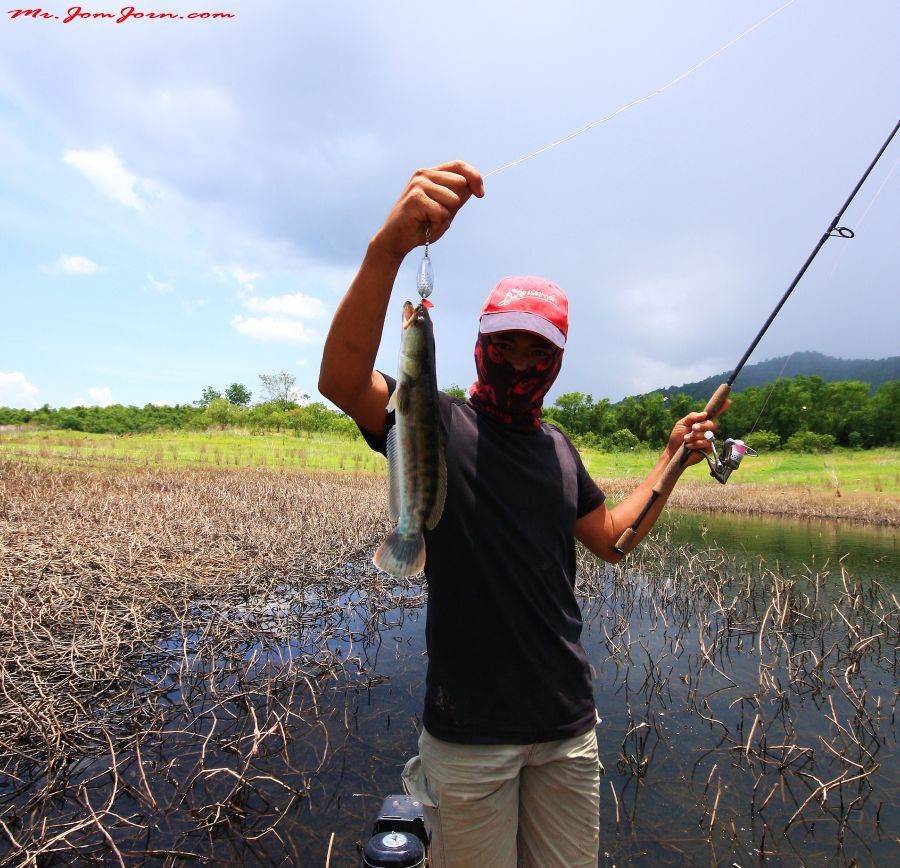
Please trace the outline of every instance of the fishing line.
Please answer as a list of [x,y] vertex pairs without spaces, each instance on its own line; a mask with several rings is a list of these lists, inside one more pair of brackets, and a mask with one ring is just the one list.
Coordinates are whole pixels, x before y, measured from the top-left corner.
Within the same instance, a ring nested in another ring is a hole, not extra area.
[[[891,132],[825,231],[727,380],[718,387],[707,403],[704,411],[711,420],[717,418],[724,409],[735,380],[767,330],[827,240],[832,237],[853,238],[853,232],[838,223],[900,128],[898,120]],[[690,451],[682,444],[653,485],[649,498],[633,524],[624,531],[613,549],[623,556],[637,544],[637,530],[658,498],[670,494],[684,469],[690,456]],[[739,441],[742,451],[730,465],[726,465],[723,474],[712,473],[723,484],[732,470],[736,468],[747,448],[743,441]],[[712,432],[707,432],[707,439],[712,439]]]
[[660,95],[717,57],[793,4],[796,0],[789,0],[785,4],[767,15],[755,24],[722,46],[714,52],[684,71],[667,83],[659,88],[622,106],[609,115],[594,121],[562,138],[550,143],[527,155],[492,170],[482,177],[487,178],[507,169],[520,164],[569,141],[596,127],[609,121],[631,108]]
[[[853,227],[850,235],[839,234],[835,237],[852,238],[859,229],[867,215],[889,182],[900,161],[899,155],[862,214]],[[769,389],[762,407],[746,436],[750,436],[755,431],[776,388],[790,360],[796,354],[792,352],[785,360],[781,370]],[[831,273],[833,276],[846,252],[847,247],[843,247],[838,255]]]
[[[852,231],[856,233],[867,215],[889,182],[895,170],[900,163],[900,157],[898,157],[882,183],[873,197],[854,226]],[[846,247],[842,249],[835,261],[831,274],[834,275],[846,252]]]
[[749,437],[755,431],[758,424],[763,415],[768,404],[790,360],[794,354],[793,352],[787,356],[781,369],[768,391],[764,402],[748,433],[744,436]]

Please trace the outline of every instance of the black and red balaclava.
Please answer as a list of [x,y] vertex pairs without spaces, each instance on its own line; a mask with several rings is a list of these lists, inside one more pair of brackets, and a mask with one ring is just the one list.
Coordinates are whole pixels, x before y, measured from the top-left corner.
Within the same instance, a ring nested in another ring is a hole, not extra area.
[[[521,431],[533,431],[539,427],[543,400],[559,373],[568,329],[568,299],[559,287],[542,277],[506,277],[499,282],[489,296],[481,312],[479,333],[475,348],[475,361],[478,380],[470,387],[470,402],[476,410],[493,419]],[[505,361],[492,341],[492,334],[508,331],[523,331],[537,335],[550,342],[554,351],[535,365],[523,371],[517,371],[511,363]]]

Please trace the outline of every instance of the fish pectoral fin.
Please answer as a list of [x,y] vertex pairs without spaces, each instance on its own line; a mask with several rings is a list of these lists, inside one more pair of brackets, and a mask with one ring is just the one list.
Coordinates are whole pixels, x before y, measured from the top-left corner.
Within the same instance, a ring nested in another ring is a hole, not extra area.
[[401,500],[401,460],[397,428],[395,424],[388,432],[386,453],[388,462],[388,510],[390,518],[395,523],[399,521]]
[[447,487],[447,474],[446,457],[442,441],[437,448],[438,456],[437,483],[435,501],[429,514],[426,519],[425,525],[428,530],[433,530],[438,523],[442,515],[445,503]]
[[405,415],[409,412],[410,402],[410,397],[409,388],[402,379],[397,386],[392,396],[395,411],[401,415]]

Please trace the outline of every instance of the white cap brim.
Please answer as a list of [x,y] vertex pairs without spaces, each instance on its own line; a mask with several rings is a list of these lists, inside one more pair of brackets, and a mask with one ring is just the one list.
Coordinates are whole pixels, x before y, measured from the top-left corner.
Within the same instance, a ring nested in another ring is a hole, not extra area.
[[532,313],[520,311],[509,311],[505,312],[484,314],[480,321],[480,334],[491,334],[508,331],[523,331],[535,334],[547,340],[560,349],[565,348],[566,338],[562,331],[548,321]]

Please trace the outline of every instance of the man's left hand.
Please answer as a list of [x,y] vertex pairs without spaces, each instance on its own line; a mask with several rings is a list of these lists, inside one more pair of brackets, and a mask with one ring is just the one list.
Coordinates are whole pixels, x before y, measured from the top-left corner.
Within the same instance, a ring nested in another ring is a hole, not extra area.
[[[710,443],[705,437],[706,431],[717,431],[717,421],[713,419],[708,419],[706,412],[702,411],[688,414],[677,422],[672,430],[666,449],[669,454],[673,456],[683,444],[691,453],[687,462],[688,467],[703,460],[704,453],[712,452]],[[731,401],[726,401],[723,411],[730,405]]]

